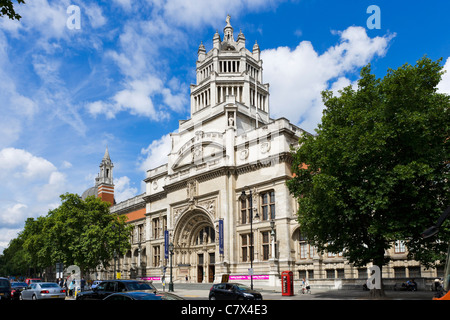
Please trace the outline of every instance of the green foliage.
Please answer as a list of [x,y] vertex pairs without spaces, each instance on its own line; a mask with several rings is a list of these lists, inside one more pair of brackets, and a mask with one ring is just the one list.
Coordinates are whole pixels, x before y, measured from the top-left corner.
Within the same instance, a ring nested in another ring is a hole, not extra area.
[[[61,196],[62,204],[57,208],[50,211],[46,217],[31,218],[27,219],[24,230],[17,239],[13,240],[4,252],[3,263],[9,263],[9,271],[15,273],[22,273],[24,266],[42,269],[54,265],[58,262],[62,262],[66,265],[78,265],[82,271],[92,269],[101,264],[107,267],[116,252],[123,254],[130,248],[129,237],[131,230],[131,226],[126,225],[126,217],[110,214],[109,204],[94,196],[82,200],[78,195],[67,193]],[[22,244],[22,249],[14,253],[13,249],[17,247],[16,243]]]
[[294,160],[293,165],[294,178],[288,182],[289,191],[298,199],[299,205],[298,219],[302,234],[321,250],[344,253],[350,262],[360,266],[372,261],[380,267],[387,262],[383,253],[397,240],[404,240],[412,256],[428,266],[443,256],[450,236],[448,223],[433,241],[420,238],[422,231],[434,224],[444,209],[449,205],[450,151],[450,99],[448,95],[437,93],[436,85],[440,82],[442,71],[441,60],[434,62],[424,56],[415,66],[406,64],[396,70],[389,70],[384,79],[377,79],[371,72],[370,65],[363,67],[357,90],[348,87],[340,91],[340,96],[335,96],[329,90],[322,93],[326,108],[316,136],[305,136],[300,139],[300,147],[293,151]]
[[[12,0],[0,0],[0,17],[6,15],[9,19],[13,20],[15,19],[20,20],[21,18],[21,16],[15,12],[13,2]],[[25,4],[25,1],[23,0],[17,0],[17,3],[20,4],[20,3]]]

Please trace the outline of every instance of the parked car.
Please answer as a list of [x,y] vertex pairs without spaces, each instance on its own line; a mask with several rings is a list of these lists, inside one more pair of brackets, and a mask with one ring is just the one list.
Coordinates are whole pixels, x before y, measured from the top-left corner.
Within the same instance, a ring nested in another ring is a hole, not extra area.
[[10,300],[11,298],[11,285],[9,279],[5,278],[0,278],[0,300]]
[[42,279],[38,278],[27,278],[25,281],[25,282],[28,286],[32,283],[35,283],[42,282]]
[[159,293],[150,292],[134,291],[129,292],[113,293],[102,300],[109,301],[119,301],[142,300],[185,300],[185,299],[174,294],[163,292],[165,293],[157,292]]
[[104,281],[105,280],[94,280],[91,286],[91,289],[95,289],[100,283]]
[[66,291],[57,284],[53,282],[36,282],[38,283],[33,283],[21,292],[20,300],[32,300],[53,299],[65,299],[66,295]]
[[81,293],[77,295],[77,300],[101,300],[114,293],[121,292],[136,291],[140,291],[157,292],[156,288],[151,284],[147,282],[143,281],[135,280],[107,280],[102,282],[95,288],[91,291],[86,291]]
[[29,286],[24,282],[11,282],[11,299],[16,300],[20,299],[21,292],[26,288]]
[[253,290],[249,287],[245,285],[238,283],[218,283],[220,284],[215,284],[211,287],[209,295],[209,300],[262,300],[262,295],[257,291]]

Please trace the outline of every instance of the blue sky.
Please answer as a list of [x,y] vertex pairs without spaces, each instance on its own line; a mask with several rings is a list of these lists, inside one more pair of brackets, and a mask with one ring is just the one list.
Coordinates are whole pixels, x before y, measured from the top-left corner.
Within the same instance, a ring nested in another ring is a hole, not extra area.
[[[199,44],[203,41],[207,50],[211,49],[213,35],[217,29],[222,36],[226,15],[230,14],[236,37],[240,29],[244,33],[248,50],[257,41],[262,51],[265,82],[270,84],[270,105],[272,118],[285,117],[311,133],[318,124],[323,108],[319,93],[325,89],[337,90],[356,81],[362,66],[371,63],[373,71],[378,77],[384,76],[388,68],[397,68],[405,63],[413,64],[425,54],[433,60],[442,58],[446,69],[450,69],[449,13],[450,5],[447,1],[387,1],[261,0],[229,1],[143,0],[31,0],[16,9],[23,16],[20,22],[0,18],[0,252],[22,228],[26,218],[42,215],[59,205],[59,195],[68,192],[80,194],[92,185],[107,145],[114,165],[116,199],[120,201],[142,193],[146,170],[162,164],[169,149],[170,141],[168,134],[178,129],[178,120],[189,118],[189,85],[195,82],[195,63]],[[380,29],[370,29],[367,21],[374,12],[366,13],[370,4],[380,8]],[[80,9],[80,29],[69,28],[66,23],[74,11],[66,11],[73,4]],[[450,76],[444,76],[438,90],[450,94]]]

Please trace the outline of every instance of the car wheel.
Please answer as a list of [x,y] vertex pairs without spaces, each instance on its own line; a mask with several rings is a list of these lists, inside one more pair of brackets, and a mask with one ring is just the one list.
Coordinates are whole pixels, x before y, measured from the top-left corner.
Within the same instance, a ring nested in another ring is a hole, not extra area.
[[36,295],[33,295],[32,298],[32,300],[37,300],[37,299]]
[[22,294],[19,294],[19,300],[23,300]]
[[209,297],[209,300],[216,300],[216,297],[213,295]]

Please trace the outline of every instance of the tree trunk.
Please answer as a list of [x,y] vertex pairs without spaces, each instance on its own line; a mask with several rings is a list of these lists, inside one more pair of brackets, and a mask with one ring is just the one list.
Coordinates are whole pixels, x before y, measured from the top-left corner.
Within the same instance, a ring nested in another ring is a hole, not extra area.
[[[383,265],[382,260],[381,258],[380,261],[382,263],[375,264],[375,260],[373,264],[378,265],[380,272],[380,289],[371,289],[370,292],[370,298],[373,299],[383,299],[386,297],[384,289],[384,285],[382,279],[382,269]],[[383,253],[384,255],[384,252]]]

